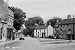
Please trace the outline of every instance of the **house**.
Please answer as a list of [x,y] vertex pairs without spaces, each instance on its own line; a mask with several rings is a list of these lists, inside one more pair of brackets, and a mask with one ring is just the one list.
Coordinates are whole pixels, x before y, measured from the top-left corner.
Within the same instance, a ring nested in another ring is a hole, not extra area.
[[45,32],[46,26],[42,25],[43,26],[36,26],[34,29],[34,37],[44,37],[45,36]]
[[40,26],[36,26],[34,29],[34,37],[46,37],[53,36],[53,28],[50,24],[49,26],[42,25]]
[[14,35],[13,32],[14,27],[13,26],[14,16],[13,12],[9,9],[7,3],[3,1],[5,0],[0,0],[0,40],[6,41],[7,39],[12,40]]
[[54,36],[53,29],[53,28],[49,23],[49,25],[46,29],[46,34],[47,32],[46,37],[53,36]]
[[13,40],[14,36],[13,30],[16,28],[13,27],[14,19],[14,13],[9,9],[8,8],[8,12],[7,23],[7,39],[12,40]]
[[75,18],[66,18],[68,19],[64,19],[57,25],[59,25],[58,28],[58,33],[60,38],[65,39],[75,39]]

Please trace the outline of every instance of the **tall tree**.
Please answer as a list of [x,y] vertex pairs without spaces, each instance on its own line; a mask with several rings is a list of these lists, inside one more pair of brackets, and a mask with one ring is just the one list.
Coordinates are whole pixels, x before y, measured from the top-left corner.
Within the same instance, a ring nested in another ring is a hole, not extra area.
[[57,22],[61,22],[62,20],[62,19],[58,17],[54,17],[53,19],[49,19],[47,22],[47,24],[48,26],[50,21],[51,22],[51,26],[54,27],[54,26]]
[[26,17],[26,13],[24,12],[19,8],[13,7],[9,7],[9,9],[13,11],[14,15],[14,28],[18,30],[19,30],[21,26],[24,22],[24,20]]

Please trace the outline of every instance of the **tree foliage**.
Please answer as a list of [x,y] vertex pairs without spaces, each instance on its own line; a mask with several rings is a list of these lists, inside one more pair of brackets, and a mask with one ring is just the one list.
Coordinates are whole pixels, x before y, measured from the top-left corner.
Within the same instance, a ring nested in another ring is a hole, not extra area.
[[18,30],[19,30],[21,26],[24,22],[24,20],[26,17],[26,13],[24,12],[19,8],[13,7],[9,7],[9,9],[13,11],[14,15],[14,28]]
[[40,25],[44,25],[44,22],[42,18],[38,16],[37,17],[29,18],[27,18],[29,19],[25,21],[25,25],[27,30],[28,28],[28,32],[26,32],[30,35],[32,35],[34,30],[34,26]]
[[[53,19],[49,19],[47,22],[47,24],[48,26],[50,21],[51,22],[51,26],[54,27],[54,25],[58,22],[61,22],[62,20],[62,19],[58,17],[54,17]],[[57,21],[57,20],[58,20],[59,21]]]

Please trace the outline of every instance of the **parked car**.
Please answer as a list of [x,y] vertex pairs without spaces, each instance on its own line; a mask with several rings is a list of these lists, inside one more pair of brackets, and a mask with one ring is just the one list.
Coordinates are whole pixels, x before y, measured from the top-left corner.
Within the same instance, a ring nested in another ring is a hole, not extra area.
[[23,38],[19,38],[19,40],[26,40]]
[[48,37],[54,39],[54,36],[50,36]]

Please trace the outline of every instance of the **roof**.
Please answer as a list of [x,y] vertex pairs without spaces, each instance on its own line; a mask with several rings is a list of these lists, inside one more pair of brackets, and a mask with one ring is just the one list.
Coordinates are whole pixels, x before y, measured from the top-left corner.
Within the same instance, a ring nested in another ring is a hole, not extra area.
[[35,30],[46,29],[48,27],[44,25],[40,25],[42,26],[35,26],[34,28]]
[[54,28],[58,28],[58,24],[60,23],[56,23],[53,27]]
[[59,24],[71,24],[75,23],[75,18],[69,18],[71,19],[66,19],[62,20]]

